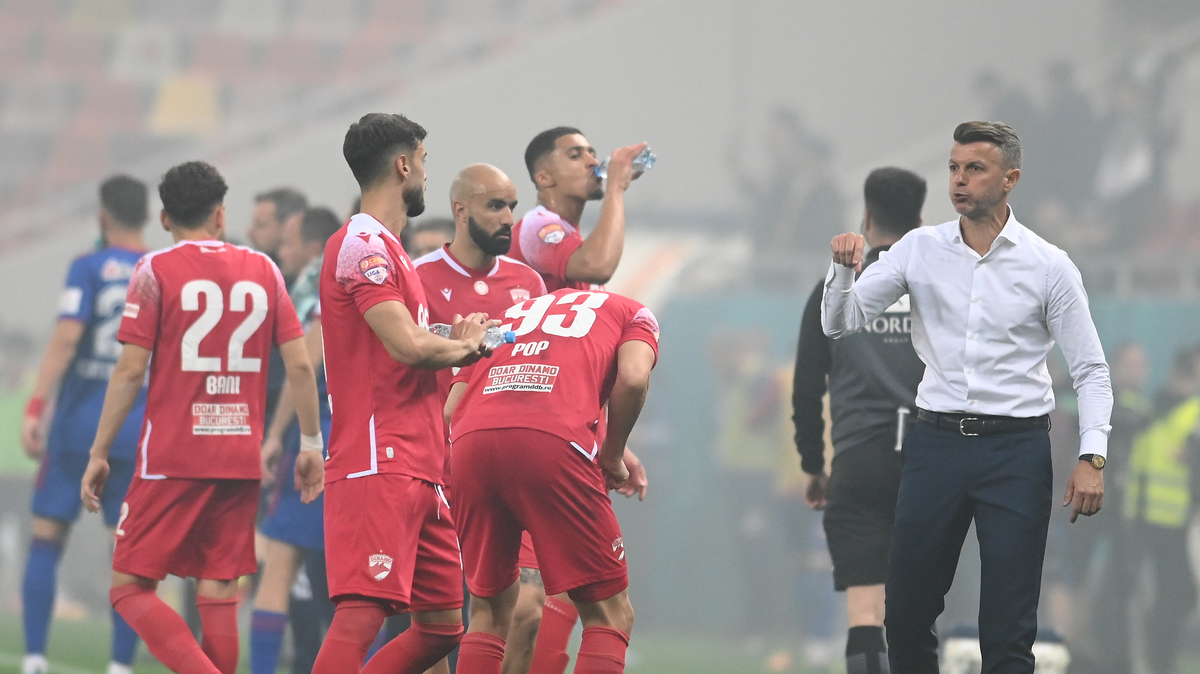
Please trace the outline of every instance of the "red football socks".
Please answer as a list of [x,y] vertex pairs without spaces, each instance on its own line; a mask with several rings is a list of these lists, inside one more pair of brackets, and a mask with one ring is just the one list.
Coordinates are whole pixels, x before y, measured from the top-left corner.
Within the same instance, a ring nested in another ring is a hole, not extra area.
[[462,624],[448,624],[426,623],[414,620],[410,628],[386,644],[371,658],[363,669],[363,674],[420,674],[434,665],[447,655],[458,645],[464,630]]
[[375,638],[386,616],[383,606],[376,602],[364,600],[344,600],[337,604],[334,617],[313,667],[314,674],[344,674],[361,671],[369,646]]
[[535,643],[535,647],[530,667],[529,674],[564,674],[569,663],[569,656],[567,652],[568,642],[578,616],[578,612],[573,602],[563,600],[550,596],[546,600]]
[[114,608],[145,642],[149,651],[162,663],[171,670],[180,674],[221,674],[201,649],[183,619],[171,608],[159,599],[153,590],[132,584],[111,588],[110,600]]
[[607,627],[590,627],[583,630],[582,641],[574,670],[575,674],[619,674],[624,672],[625,656],[629,641],[629,635],[622,631]]
[[217,599],[197,595],[197,605],[202,625],[202,637],[201,646],[202,650],[216,668],[223,674],[236,674],[239,651],[239,641],[237,619],[237,598]]
[[500,637],[484,632],[468,633],[462,637],[458,656],[457,673],[462,674],[501,674],[506,641]]

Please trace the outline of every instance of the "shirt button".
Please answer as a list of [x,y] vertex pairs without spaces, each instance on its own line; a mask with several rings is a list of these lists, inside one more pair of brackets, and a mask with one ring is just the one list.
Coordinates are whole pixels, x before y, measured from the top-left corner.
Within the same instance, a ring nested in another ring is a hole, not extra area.
[[978,303],[980,300],[980,298],[976,297],[974,297],[970,300],[974,303]]
[[975,333],[971,333],[968,335],[968,339],[973,340],[977,339],[976,338],[976,334]]
[[973,368],[967,368],[965,371],[965,373],[969,375],[973,374],[974,371]]
[[976,401],[974,400],[970,400],[969,399],[968,404],[972,406],[976,405]]
[[387,447],[386,450],[386,455],[388,459],[394,458],[394,452],[392,447]]

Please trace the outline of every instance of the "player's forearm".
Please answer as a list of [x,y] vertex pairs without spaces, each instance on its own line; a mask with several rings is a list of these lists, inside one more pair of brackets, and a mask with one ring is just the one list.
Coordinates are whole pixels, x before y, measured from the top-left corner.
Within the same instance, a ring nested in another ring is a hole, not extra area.
[[32,394],[34,398],[47,398],[65,374],[76,352],[83,329],[82,322],[66,319],[59,319],[42,360]]
[[112,444],[133,407],[142,387],[145,377],[145,366],[138,367],[136,363],[127,363],[123,355],[119,361],[108,384],[96,435],[90,451],[91,458],[99,458],[107,460]]
[[290,396],[281,395],[281,398],[290,397],[299,421],[302,435],[312,436],[320,433],[319,405],[314,370],[303,338],[296,338],[278,346],[285,365],[286,373],[285,387],[290,391]]
[[628,439],[644,405],[649,387],[649,377],[623,377],[619,375],[610,395],[608,406],[608,422],[607,433],[602,450],[603,458],[615,460],[623,456]]
[[625,223],[624,192],[616,187],[612,187],[606,194],[596,226],[568,261],[567,276],[569,280],[602,284],[608,282],[615,273],[623,253],[625,237]]
[[406,364],[418,369],[433,370],[438,370],[453,366],[459,363],[476,352],[479,347],[475,345],[469,340],[444,338],[425,331],[416,340],[416,354],[414,359]]
[[293,391],[290,380],[285,380],[282,386],[270,426],[267,430],[266,437],[281,440],[286,432],[288,427],[296,416],[296,408],[293,398]]

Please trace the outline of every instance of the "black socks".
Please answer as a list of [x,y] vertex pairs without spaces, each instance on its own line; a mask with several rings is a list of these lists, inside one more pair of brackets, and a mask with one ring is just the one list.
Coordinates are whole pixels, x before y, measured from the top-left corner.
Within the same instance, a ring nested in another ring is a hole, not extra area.
[[847,674],[890,674],[882,627],[868,626],[857,626],[849,629],[846,651],[846,668]]

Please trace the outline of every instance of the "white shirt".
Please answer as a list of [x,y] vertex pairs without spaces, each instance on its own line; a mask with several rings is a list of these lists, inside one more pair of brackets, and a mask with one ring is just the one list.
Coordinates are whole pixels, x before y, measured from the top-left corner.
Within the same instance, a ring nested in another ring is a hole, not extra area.
[[927,367],[916,398],[917,407],[939,412],[1026,417],[1044,416],[1054,408],[1054,398],[1046,358],[1056,341],[1061,346],[1077,391],[1081,440],[1080,453],[1106,454],[1112,398],[1108,366],[1091,316],[1080,274],[1064,252],[1034,234],[1015,219],[1010,208],[1008,220],[986,255],[981,257],[963,241],[958,221],[912,230],[868,267],[856,282],[854,270],[834,262],[827,276],[822,307],[823,332],[834,338],[859,330],[907,293],[911,301],[912,339],[916,352]]

